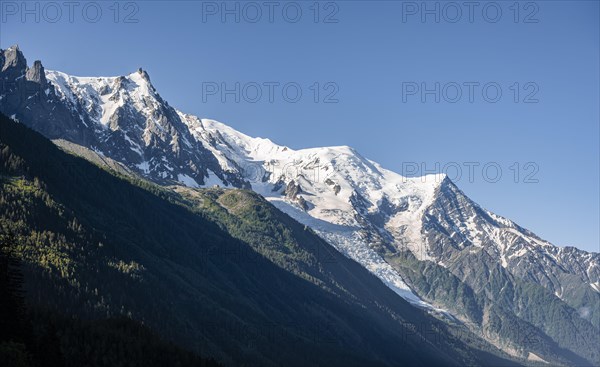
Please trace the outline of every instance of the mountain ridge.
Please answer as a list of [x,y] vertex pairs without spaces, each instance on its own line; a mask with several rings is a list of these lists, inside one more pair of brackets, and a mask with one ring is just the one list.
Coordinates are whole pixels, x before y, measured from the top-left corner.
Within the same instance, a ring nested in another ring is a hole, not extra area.
[[[71,77],[64,73],[46,71],[46,84],[32,71],[28,82],[44,87],[51,86],[56,91],[45,93],[50,104],[58,104],[80,123],[66,123],[62,134],[58,123],[39,124],[45,110],[34,114],[23,109],[23,87],[1,92],[0,109],[19,118],[46,136],[63,138],[90,148],[121,163],[142,176],[163,185],[182,184],[191,187],[209,187],[213,186],[250,188],[263,196],[279,209],[314,230],[342,253],[361,264],[402,297],[433,312],[447,313],[448,301],[442,297],[428,297],[427,303],[420,294],[428,293],[402,273],[403,266],[393,265],[393,259],[408,251],[420,262],[431,262],[451,273],[467,286],[477,290],[485,289],[489,274],[483,277],[471,267],[475,264],[490,270],[498,265],[508,273],[510,287],[516,287],[518,282],[525,281],[549,291],[579,314],[586,335],[591,327],[600,325],[600,255],[577,249],[556,247],[509,220],[487,211],[471,200],[444,175],[407,178],[385,169],[347,146],[300,149],[294,150],[263,138],[252,138],[219,122],[183,113],[171,107],[151,88],[140,94],[127,77],[110,77],[110,83],[93,77]],[[25,70],[22,65],[26,59],[13,50],[4,57],[3,80],[15,77],[14,69]],[[502,301],[502,290],[489,291],[489,300],[478,306],[485,310],[489,302]],[[565,342],[565,338],[537,319],[537,326]],[[149,77],[138,71],[127,76],[149,84]],[[523,323],[533,322],[533,316],[514,314]],[[508,339],[507,346],[518,348],[518,340]],[[88,132],[73,132],[70,126],[78,126]],[[579,348],[589,359],[598,357]],[[529,353],[525,348],[515,353],[525,356]],[[453,310],[453,316],[460,316],[460,310]],[[43,70],[41,64],[35,63],[37,70]],[[47,126],[59,126],[50,132]],[[479,319],[476,327],[484,327]],[[77,134],[93,138],[79,138]],[[16,98],[20,103],[9,103]]]

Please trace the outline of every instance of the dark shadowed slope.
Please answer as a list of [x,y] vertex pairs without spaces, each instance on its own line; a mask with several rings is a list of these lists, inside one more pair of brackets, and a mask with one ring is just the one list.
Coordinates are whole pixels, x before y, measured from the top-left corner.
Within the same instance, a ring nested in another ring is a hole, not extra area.
[[[125,316],[142,322],[163,337],[182,346],[232,365],[338,365],[342,366],[401,365],[501,365],[509,362],[467,344],[488,348],[469,334],[458,332],[405,302],[359,265],[344,258],[302,226],[276,210],[257,195],[244,192],[198,191],[208,205],[200,210],[198,198],[193,200],[144,182],[114,176],[83,159],[65,153],[37,133],[2,116],[0,124],[1,229],[16,235],[24,268],[28,302],[32,305],[87,319]],[[255,233],[233,231],[236,219],[240,228],[255,229]],[[281,231],[281,242],[274,236],[273,228]],[[239,200],[250,201],[251,206],[238,205]],[[322,257],[314,251],[324,251],[328,256]]]

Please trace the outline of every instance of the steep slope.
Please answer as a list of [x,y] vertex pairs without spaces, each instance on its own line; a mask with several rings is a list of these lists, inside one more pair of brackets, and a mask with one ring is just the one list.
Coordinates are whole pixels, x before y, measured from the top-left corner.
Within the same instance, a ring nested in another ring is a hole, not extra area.
[[[484,295],[488,303],[508,310],[520,319],[535,326],[556,341],[560,347],[575,351],[592,363],[600,362],[600,355],[595,347],[600,341],[599,331],[600,319],[600,295],[596,287],[600,270],[600,254],[582,251],[571,247],[563,248],[554,246],[511,221],[496,215],[480,207],[469,199],[449,180],[445,180],[437,190],[436,198],[424,214],[422,232],[424,243],[428,244],[426,249],[437,265],[445,268],[475,292]],[[440,303],[452,308],[452,302],[445,302],[440,299]],[[456,313],[461,311],[453,307]],[[488,310],[486,305],[481,310]],[[481,326],[486,324],[484,319]]]
[[31,68],[28,68],[26,60],[17,45],[4,50],[0,50],[0,111],[15,119],[22,121],[27,121],[30,126],[50,138],[63,138],[86,146],[96,144],[97,138],[93,132],[87,129],[90,124],[89,118],[85,115],[63,103],[54,92],[54,87],[47,81],[44,69],[40,61],[36,61]]
[[378,229],[371,221],[383,221],[383,214],[375,210],[380,206],[403,215],[409,235],[418,235],[410,231],[418,227],[419,216],[432,199],[436,184],[432,178],[433,184],[423,185],[416,179],[407,179],[384,169],[361,156],[349,146],[294,150],[276,145],[267,139],[251,138],[215,121],[198,119],[192,116],[181,114],[193,135],[218,157],[220,162],[233,162],[244,169],[245,177],[250,181],[253,190],[261,194],[280,209],[312,228],[341,252],[360,263],[379,277],[392,289],[404,298],[418,305],[429,307],[414,294],[398,274],[377,252],[377,247],[385,245],[392,237]]
[[[124,315],[140,321],[179,344],[234,365],[329,365],[351,366],[397,365],[398,361],[411,365],[507,365],[512,363],[480,349],[493,350],[462,329],[451,328],[402,300],[361,266],[339,254],[325,242],[253,193],[221,190],[187,191],[185,197],[141,181],[131,182],[118,178],[80,158],[66,154],[40,135],[0,116],[1,229],[16,234],[23,260],[29,301],[36,306],[93,319]],[[223,229],[254,229],[256,236],[242,230],[231,236]],[[326,253],[328,261],[319,256],[319,251]]]
[[[70,127],[76,122],[66,122],[64,128],[55,120],[45,123],[42,118],[49,111],[20,97],[24,87],[15,81],[17,87],[0,93],[0,111],[16,117],[51,138],[62,137],[118,161],[130,170],[163,185],[172,185],[176,180],[189,186],[250,187],[282,211],[311,228],[339,251],[360,264],[378,277],[396,293],[413,304],[449,320],[457,318],[471,325],[474,331],[522,358],[529,358],[531,353],[547,353],[540,358],[556,363],[595,363],[598,356],[581,338],[597,341],[588,337],[600,324],[600,259],[597,253],[553,246],[515,224],[483,209],[472,202],[441,174],[409,179],[385,169],[346,146],[294,150],[260,138],[251,138],[223,124],[176,111],[157,95],[145,72],[139,71],[124,77],[104,78],[73,77],[59,72],[45,72],[46,78],[35,76],[44,74],[40,62],[29,70],[20,51],[12,48],[3,52],[2,79],[18,78],[17,69],[28,76],[29,84],[46,87],[49,103],[60,103],[64,110],[86,122],[86,127],[79,126],[90,139],[79,139]],[[445,291],[446,284],[428,276],[417,281],[413,272],[417,268],[435,269],[432,274],[444,274],[461,288],[477,295],[492,283],[507,285],[485,290],[486,300],[462,298],[462,304],[471,304],[471,309],[461,309]],[[489,314],[491,305],[504,308],[493,312],[507,324],[516,323],[523,329],[535,328],[541,347],[526,346],[518,332],[501,332],[500,341],[482,330],[499,330]],[[562,310],[558,320],[546,317],[553,310]],[[530,291],[513,292],[507,301],[506,290],[520,288]],[[412,257],[419,261],[413,266],[407,259]]]
[[[470,200],[448,179],[441,175],[406,178],[384,169],[348,147],[336,147],[294,150],[276,145],[267,139],[251,138],[215,121],[181,115],[194,135],[223,162],[233,161],[245,169],[253,190],[260,193],[282,210],[313,229],[341,252],[356,260],[379,277],[398,294],[415,304],[447,314],[443,309],[469,324],[475,332],[517,356],[528,359],[532,353],[555,363],[593,364],[599,357],[594,346],[598,341],[598,317],[600,310],[600,294],[597,289],[600,255],[571,248],[563,249],[552,245],[510,221],[481,208]],[[447,296],[449,284],[428,276],[426,282],[415,282],[413,275],[399,259],[406,259],[407,252],[418,260],[432,264],[420,264],[419,268],[434,266],[447,273],[471,292],[471,298],[457,304],[455,298]],[[524,329],[536,342],[523,342]],[[502,329],[490,313],[511,327]],[[485,290],[485,300],[477,300],[475,295]],[[508,301],[505,293],[510,289],[515,290]],[[466,301],[474,309],[464,308]]]

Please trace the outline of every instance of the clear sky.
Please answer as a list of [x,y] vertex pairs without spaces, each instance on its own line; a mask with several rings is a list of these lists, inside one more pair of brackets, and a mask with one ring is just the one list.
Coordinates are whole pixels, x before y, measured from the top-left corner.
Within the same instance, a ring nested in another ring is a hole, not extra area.
[[[162,96],[181,111],[219,120],[252,136],[261,136],[294,148],[347,144],[391,170],[412,175],[436,169],[447,172],[470,197],[486,208],[511,219],[557,245],[571,245],[599,252],[599,138],[599,55],[599,1],[526,1],[466,2],[344,1],[250,2],[157,1],[74,3],[72,10],[62,2],[49,3],[1,1],[0,6],[0,48],[18,43],[30,63],[39,58],[47,68],[81,76],[124,75],[143,67]],[[221,91],[234,89],[239,82],[239,98]],[[294,104],[298,88],[303,95]],[[463,174],[457,179],[457,165]]]

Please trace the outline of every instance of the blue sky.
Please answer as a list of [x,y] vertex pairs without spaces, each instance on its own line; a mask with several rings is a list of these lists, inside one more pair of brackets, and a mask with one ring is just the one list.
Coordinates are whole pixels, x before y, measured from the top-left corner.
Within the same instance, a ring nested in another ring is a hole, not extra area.
[[[30,63],[39,58],[47,68],[82,76],[125,75],[143,66],[157,89],[170,104],[188,113],[220,120],[249,135],[266,137],[293,148],[349,144],[366,157],[402,174],[418,166],[416,174],[436,169],[445,170],[463,191],[486,208],[511,219],[557,245],[570,245],[599,252],[599,156],[599,84],[599,1],[553,1],[519,2],[516,8],[513,1],[475,2],[472,12],[460,2],[351,1],[319,2],[316,10],[314,1],[282,2],[239,2],[159,1],[115,2],[77,3],[69,20],[69,10],[60,2],[53,4],[28,2],[24,10],[20,2],[3,1],[0,10],[0,47],[5,48],[17,42]],[[222,88],[234,89],[239,82],[240,99],[237,103],[233,94],[221,95]],[[298,87],[303,96],[293,104]],[[460,166],[462,175],[458,180],[456,166]],[[268,84],[274,87],[271,102]]]

